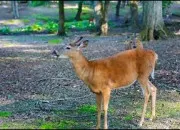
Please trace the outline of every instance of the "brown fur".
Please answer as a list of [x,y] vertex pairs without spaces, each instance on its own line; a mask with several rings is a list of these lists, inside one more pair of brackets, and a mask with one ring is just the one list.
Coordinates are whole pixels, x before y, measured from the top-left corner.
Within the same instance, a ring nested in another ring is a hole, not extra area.
[[140,45],[135,49],[127,50],[106,58],[95,60],[91,60],[91,61],[87,59],[83,56],[82,52],[74,48],[73,48],[66,53],[65,53],[70,59],[78,77],[85,82],[90,89],[90,90],[96,94],[97,108],[98,112],[97,121],[98,119],[97,128],[100,128],[100,123],[101,117],[100,119],[101,111],[101,105],[103,102],[104,106],[104,127],[106,130],[107,126],[107,113],[111,90],[117,88],[128,86],[138,80],[140,84],[144,91],[145,101],[143,111],[141,118],[140,125],[142,125],[144,121],[144,118],[148,101],[150,95],[152,95],[152,114],[151,118],[152,120],[155,116],[155,111],[156,91],[156,87],[148,80],[149,76],[152,72],[155,67],[155,63],[157,59],[157,55],[154,51],[150,50],[144,50],[142,44],[138,44]]

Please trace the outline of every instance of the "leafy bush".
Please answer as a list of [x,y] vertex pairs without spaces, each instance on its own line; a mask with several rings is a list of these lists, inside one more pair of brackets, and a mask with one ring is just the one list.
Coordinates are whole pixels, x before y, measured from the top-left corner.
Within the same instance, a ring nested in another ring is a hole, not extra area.
[[[21,32],[22,34],[22,32],[26,33],[37,32],[41,32],[45,31],[49,33],[56,33],[58,30],[58,23],[53,21],[49,21],[45,23],[39,22],[37,22],[31,25],[25,26],[27,27],[22,27],[12,30],[10,28],[6,27],[6,26],[1,29],[0,28],[0,33],[3,34],[19,33]],[[88,20],[85,20],[81,21],[77,21],[69,22],[65,22],[65,28],[67,32],[67,29],[71,29],[86,30],[93,29],[95,27],[94,23],[89,23],[89,21]]]
[[50,33],[52,33],[57,32],[58,28],[58,23],[56,23],[52,21],[48,22],[48,23],[44,25],[45,30],[46,30]]

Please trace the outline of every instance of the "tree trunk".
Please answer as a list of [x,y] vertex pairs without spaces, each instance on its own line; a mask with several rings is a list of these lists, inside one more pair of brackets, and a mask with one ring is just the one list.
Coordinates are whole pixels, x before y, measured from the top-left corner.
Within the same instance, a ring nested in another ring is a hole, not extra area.
[[162,14],[162,1],[144,1],[143,4],[143,29],[140,34],[142,40],[152,40],[156,39],[154,40],[165,38],[167,38],[169,34],[170,36],[170,32],[165,28],[163,19]]
[[76,15],[75,20],[80,21],[81,20],[80,15],[81,17],[82,7],[83,1],[79,1],[78,6],[78,10]]
[[65,19],[64,14],[64,1],[63,0],[59,0],[59,24],[58,35],[62,35],[61,36],[65,35],[65,30],[64,23]]
[[103,2],[99,0],[100,1],[96,1],[95,10],[94,8],[95,12],[95,23],[98,33],[98,35],[107,35],[108,31],[108,13],[109,1],[105,1],[103,5]]
[[119,15],[119,11],[121,3],[121,0],[118,0],[118,2],[116,6],[116,17],[120,16]]
[[137,28],[138,26],[138,5],[137,1],[130,1],[130,8],[131,20],[131,24],[133,28]]
[[122,8],[125,8],[126,0],[122,0]]
[[11,5],[13,13],[13,17],[16,19],[19,18],[18,4],[18,2],[16,1],[11,1]]

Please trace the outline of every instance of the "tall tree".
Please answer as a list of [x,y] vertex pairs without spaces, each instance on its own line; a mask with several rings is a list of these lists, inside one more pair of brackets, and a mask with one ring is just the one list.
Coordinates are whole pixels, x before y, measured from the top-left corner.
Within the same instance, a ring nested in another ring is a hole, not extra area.
[[116,7],[116,17],[120,16],[119,15],[119,13],[121,2],[121,0],[118,0]]
[[13,13],[13,17],[16,19],[19,18],[18,4],[18,2],[16,1],[11,1],[11,5]]
[[58,35],[65,35],[65,29],[64,24],[65,20],[64,9],[64,1],[63,0],[59,0],[59,24]]
[[109,1],[105,1],[103,2],[100,0],[98,1],[96,1],[94,9],[95,13],[95,22],[98,33],[98,35],[107,35],[108,31],[108,13]]
[[165,28],[163,19],[162,14],[162,1],[143,1],[143,29],[141,33],[140,34],[142,40],[152,40],[162,38],[166,38],[169,34],[169,33],[166,28]]
[[81,17],[82,10],[83,0],[81,0],[80,2],[79,0],[78,6],[78,10],[76,15],[75,20],[80,21],[81,20],[80,16]]

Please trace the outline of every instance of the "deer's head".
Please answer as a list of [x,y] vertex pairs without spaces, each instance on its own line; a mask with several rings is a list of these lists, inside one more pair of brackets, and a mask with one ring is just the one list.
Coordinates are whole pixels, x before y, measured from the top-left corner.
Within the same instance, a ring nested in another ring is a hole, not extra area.
[[52,53],[52,55],[53,55],[60,58],[70,58],[79,57],[80,54],[81,56],[81,50],[87,46],[88,44],[88,40],[83,40],[82,42],[83,37],[78,38],[77,40],[75,40],[67,45],[63,48],[63,52],[59,55],[55,49]]

